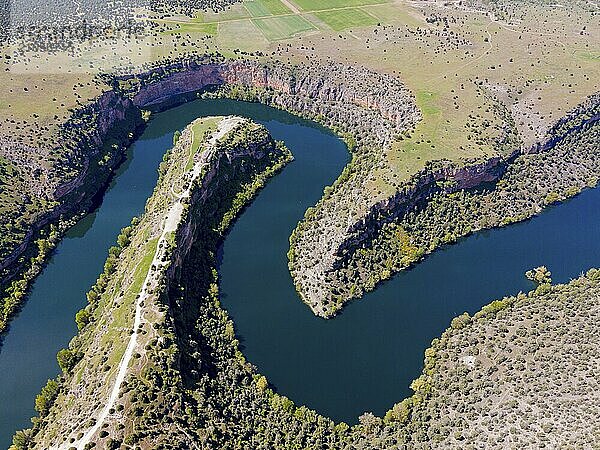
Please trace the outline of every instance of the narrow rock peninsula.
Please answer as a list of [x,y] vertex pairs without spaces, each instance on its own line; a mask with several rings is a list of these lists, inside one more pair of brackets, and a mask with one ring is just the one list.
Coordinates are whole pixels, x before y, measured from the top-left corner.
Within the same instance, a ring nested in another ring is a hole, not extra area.
[[[85,449],[90,442],[100,442],[107,434],[106,429],[135,405],[129,395],[132,374],[141,374],[145,382],[152,383],[150,373],[154,364],[166,364],[178,355],[170,353],[168,330],[172,328],[168,291],[177,285],[180,264],[196,240],[214,244],[219,240],[237,214],[269,177],[291,159],[289,151],[281,144],[274,141],[264,127],[245,118],[231,117],[208,117],[195,120],[181,134],[175,133],[174,146],[165,156],[159,170],[159,180],[142,217],[132,221],[132,225],[124,229],[118,239],[118,245],[110,249],[104,272],[88,295],[89,305],[75,317],[81,331],[58,356],[63,372],[59,378],[50,382],[38,397],[38,403],[44,405],[33,429],[39,448],[68,449]],[[160,358],[154,360],[148,353],[152,348]]]

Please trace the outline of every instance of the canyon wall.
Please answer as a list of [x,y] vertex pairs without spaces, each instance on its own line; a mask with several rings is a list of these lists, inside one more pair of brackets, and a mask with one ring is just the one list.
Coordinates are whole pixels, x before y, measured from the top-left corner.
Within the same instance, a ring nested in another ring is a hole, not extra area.
[[[196,97],[197,93],[208,90],[241,88],[254,95],[253,99],[319,121],[341,133],[347,133],[356,139],[357,145],[351,149],[354,158],[349,167],[348,176],[341,176],[330,195],[325,195],[311,216],[307,217],[296,231],[291,249],[298,257],[290,267],[301,297],[317,314],[326,315],[313,307],[328,296],[327,273],[340,267],[349,254],[366,245],[382,224],[395,220],[432,194],[439,191],[452,192],[494,182],[501,178],[509,164],[522,154],[541,152],[553,147],[567,135],[597,121],[600,114],[600,95],[593,96],[558,122],[552,129],[545,140],[529,148],[514,149],[509,155],[491,157],[487,160],[443,161],[432,162],[384,199],[375,199],[364,186],[364,182],[399,132],[412,128],[421,118],[412,95],[398,79],[363,68],[332,63],[307,65],[302,67],[273,61],[265,63],[253,61],[203,57],[162,65],[141,72],[109,77],[112,90],[102,94],[91,106],[76,112],[64,128],[64,135],[76,142],[83,159],[82,170],[76,177],[56,188],[55,195],[62,205],[50,212],[47,219],[39,221],[38,225],[44,225],[66,211],[97,187],[82,188],[90,177],[89,161],[96,151],[117,135],[121,138],[140,124],[140,109],[159,110]],[[6,267],[16,260],[26,246],[24,242],[0,267]],[[350,198],[361,207],[359,213],[339,208]],[[86,133],[78,137],[77,131],[82,122],[86,124]],[[302,282],[302,275],[308,276],[309,282]]]
[[[55,171],[64,175],[55,177],[55,182],[49,186],[49,200],[58,204],[36,216],[19,245],[14,248],[0,262],[0,282],[4,283],[11,279],[21,268],[22,264],[18,264],[19,259],[29,247],[38,231],[62,217],[68,217],[92,207],[92,199],[103,187],[111,177],[116,166],[123,161],[126,147],[131,143],[137,130],[141,127],[142,122],[139,110],[130,99],[122,97],[111,90],[102,94],[91,104],[74,112],[71,118],[61,128],[61,139],[68,150]],[[102,166],[96,162],[104,153],[109,157]],[[75,173],[74,177],[65,174],[68,165]]]

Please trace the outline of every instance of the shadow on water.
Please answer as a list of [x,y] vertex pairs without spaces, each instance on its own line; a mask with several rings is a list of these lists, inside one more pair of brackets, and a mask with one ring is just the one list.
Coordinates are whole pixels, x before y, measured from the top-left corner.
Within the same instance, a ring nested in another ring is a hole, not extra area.
[[522,273],[543,263],[552,270],[555,282],[562,282],[597,264],[600,251],[600,190],[591,190],[531,221],[477,234],[439,251],[409,271],[403,272],[365,297],[349,305],[339,317],[328,321],[315,317],[297,296],[287,266],[288,237],[306,209],[316,203],[324,190],[340,173],[350,158],[343,143],[330,132],[317,125],[262,105],[223,100],[191,102],[153,116],[144,133],[130,150],[128,159],[119,169],[96,212],[82,220],[69,232],[32,288],[30,298],[12,325],[0,353],[0,446],[8,447],[13,431],[29,426],[34,398],[46,380],[59,372],[55,356],[76,332],[73,315],[85,305],[85,294],[101,272],[109,246],[113,245],[119,230],[140,214],[157,181],[157,168],[166,150],[172,146],[172,134],[199,116],[238,114],[262,122],[276,139],[284,140],[296,159],[262,189],[254,202],[235,223],[219,253],[221,300],[233,319],[246,356],[281,393],[332,418],[354,424],[361,413],[370,410],[379,415],[409,393],[408,385],[421,372],[424,348],[449,325],[451,319],[464,311],[475,312],[492,299],[531,288]]
[[97,214],[95,210],[94,212],[89,214],[84,217],[79,221],[74,226],[69,229],[65,236],[67,238],[83,238],[88,231],[92,228],[96,218]]

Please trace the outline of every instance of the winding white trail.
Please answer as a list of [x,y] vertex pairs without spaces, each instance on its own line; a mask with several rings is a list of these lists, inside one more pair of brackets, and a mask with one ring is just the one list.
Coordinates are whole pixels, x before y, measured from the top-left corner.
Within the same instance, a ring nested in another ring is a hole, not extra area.
[[[129,365],[138,341],[138,331],[142,324],[142,304],[149,296],[149,291],[161,270],[153,270],[149,269],[135,305],[135,317],[131,335],[127,347],[118,367],[118,372],[111,390],[110,395],[101,411],[95,418],[95,424],[85,432],[82,438],[73,443],[64,442],[57,450],[66,450],[73,447],[82,450],[92,439],[103,425],[117,399],[128,370]],[[155,265],[157,268],[166,264],[161,261],[167,246],[166,241],[167,234],[176,231],[181,219],[183,208],[182,199],[189,196],[194,182],[201,172],[202,167],[207,164],[214,150],[214,144],[243,120],[239,117],[231,116],[223,119],[219,122],[217,129],[210,138],[201,156],[192,169],[192,175],[187,187],[181,194],[175,194],[176,199],[163,220],[162,230],[150,268]],[[192,133],[192,144],[194,138],[192,126]]]

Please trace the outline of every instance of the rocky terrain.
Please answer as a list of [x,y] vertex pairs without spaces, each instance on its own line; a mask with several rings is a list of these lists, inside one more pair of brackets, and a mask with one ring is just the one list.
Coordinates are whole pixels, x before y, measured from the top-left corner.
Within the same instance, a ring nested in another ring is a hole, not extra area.
[[[400,134],[414,126],[420,117],[413,98],[397,80],[358,68],[331,63],[327,70],[321,65],[302,67],[273,62],[269,63],[188,60],[170,66],[154,68],[142,73],[117,77],[112,81],[113,89],[122,91],[140,108],[164,107],[175,98],[209,88],[218,88],[216,95],[265,103],[321,122],[344,136],[354,158],[332,188],[327,188],[324,197],[315,208],[310,210],[291,238],[290,268],[300,295],[316,314],[327,318],[337,312],[345,301],[363,292],[363,282],[355,275],[340,270],[345,260],[357,250],[383,223],[401,215],[412,205],[432,189],[426,186],[444,183],[456,190],[473,188],[481,183],[495,181],[517,155],[530,149],[512,148],[510,152],[502,149],[518,142],[507,117],[506,132],[498,142],[498,154],[488,159],[438,163],[439,169],[426,170],[413,176],[408,182],[395,184],[395,194],[373,193],[369,186],[387,149]],[[356,283],[345,283],[348,277]]]
[[[201,23],[216,34],[185,33],[182,26],[203,18],[177,17],[179,25],[143,24],[132,20],[134,6],[160,21],[170,14],[192,16],[197,8],[221,10],[231,1],[75,2],[0,2],[0,41],[18,45],[1,54],[0,191],[0,333],[25,299],[27,288],[76,216],[90,209],[94,194],[101,192],[150,113],[199,96],[219,96],[261,102],[323,123],[348,143],[352,161],[292,234],[288,265],[301,298],[317,316],[331,318],[347,303],[439,247],[476,231],[521,221],[599,182],[599,94],[588,96],[598,88],[597,4],[576,1],[567,6],[550,2],[392,2],[369,10],[378,25],[338,30],[320,23],[303,35],[269,42],[253,24],[278,19],[247,17],[243,36],[226,34],[228,21]],[[261,127],[245,122],[214,145],[230,159],[210,158],[183,214],[185,218],[176,233],[162,238],[160,222],[190,177],[179,170],[195,139],[191,128],[185,131],[161,168],[161,180],[144,216],[123,230],[88,298],[90,304],[75,317],[81,333],[57,357],[64,373],[46,385],[34,403],[39,414],[32,429],[15,434],[15,449],[36,448],[284,448],[594,448],[599,440],[595,346],[599,275],[596,269],[566,285],[552,286],[547,273],[533,292],[492,302],[474,317],[460,315],[425,354],[423,375],[412,384],[415,395],[395,405],[383,419],[365,413],[357,426],[336,423],[276,393],[265,378],[244,358],[233,324],[220,305],[214,252],[232,220],[267,178],[290,159]],[[114,383],[130,336],[138,338],[122,382]],[[134,328],[134,313],[142,308],[142,326]],[[217,123],[206,123],[207,140]],[[136,297],[145,288],[143,301]]]
[[[204,118],[194,122],[184,131],[160,169],[160,179],[143,216],[121,232],[117,247],[111,248],[104,272],[88,295],[89,305],[78,314],[76,319],[81,332],[57,357],[64,372],[58,380],[49,382],[36,401],[36,408],[40,414],[33,429],[19,434],[26,441],[25,447],[35,444],[32,448],[89,448],[89,441],[110,448],[116,437],[134,439],[138,426],[130,423],[128,417],[139,415],[138,397],[143,391],[132,388],[141,382],[162,389],[153,406],[179,409],[173,402],[182,392],[169,392],[168,385],[181,389],[181,375],[174,375],[168,368],[182,358],[177,349],[178,336],[174,332],[174,319],[168,290],[177,290],[182,264],[201,229],[205,233],[207,224],[214,225],[217,216],[223,233],[235,215],[267,178],[290,159],[289,151],[275,143],[264,128],[241,118]],[[219,238],[203,236],[207,243]],[[187,169],[190,159],[193,163],[192,169]],[[122,419],[120,424],[113,420],[118,417]]]
[[338,302],[328,314],[334,314],[346,300],[358,297],[395,273],[417,262],[425,255],[445,244],[453,243],[459,238],[483,229],[508,225],[538,215],[545,207],[575,195],[585,188],[595,187],[600,177],[598,136],[599,138],[600,98],[597,94],[570,113],[553,128],[544,142],[527,149],[516,151],[506,160],[496,158],[479,165],[460,167],[445,161],[431,165],[414,177],[413,183],[385,204],[386,212],[378,211],[353,230],[344,248],[337,252],[338,258],[327,273],[327,284],[320,284],[321,299],[332,295],[321,293],[335,291]]
[[[314,14],[295,1],[284,20],[271,10],[257,18],[245,5],[219,16],[234,0],[25,2],[0,0],[0,45],[0,92],[0,333],[22,305],[30,285],[65,232],[102,191],[151,112],[205,95],[261,102],[316,121],[332,129],[348,144],[352,161],[292,234],[288,265],[301,298],[317,316],[331,318],[347,303],[441,246],[479,230],[524,220],[598,182],[599,103],[598,88],[598,4],[576,0],[566,7],[552,2],[468,1],[392,2],[337,11],[362,15],[372,25],[335,29],[331,11]],[[335,423],[273,391],[266,378],[245,360],[232,323],[220,306],[214,252],[231,221],[271,174],[290,158],[261,127],[245,122],[214,145],[232,161],[210,157],[201,174],[206,183],[195,187],[176,234],[162,236],[160,222],[191,177],[180,171],[186,151],[194,146],[193,126],[183,133],[161,170],[161,180],[144,216],[123,230],[88,298],[90,304],[75,317],[81,333],[57,357],[64,373],[47,384],[37,398],[34,428],[16,434],[15,448],[218,448],[592,448],[598,440],[594,348],[588,344],[595,335],[598,271],[563,286],[551,286],[547,277],[533,293],[493,302],[473,318],[463,315],[453,321],[450,329],[426,351],[424,375],[412,384],[416,395],[397,404],[383,419],[366,413],[355,427]],[[257,25],[295,20],[310,28],[270,40]],[[115,384],[130,336],[137,337],[121,382]],[[204,122],[203,144],[218,125]],[[141,311],[142,327],[133,326],[135,312]]]
[[[25,297],[29,284],[41,270],[46,259],[63,234],[73,223],[76,216],[89,210],[93,205],[93,198],[109,181],[115,167],[123,161],[126,148],[144,123],[140,114],[127,99],[123,99],[107,91],[87,106],[76,110],[67,122],[61,125],[56,142],[47,147],[36,147],[31,153],[39,158],[25,157],[29,148],[22,143],[11,141],[0,147],[0,161],[4,158],[10,170],[13,181],[2,179],[2,193],[11,196],[13,201],[0,214],[0,228],[2,235],[0,242],[0,285],[4,306],[0,313],[0,332],[5,330],[12,315],[17,311]],[[40,181],[33,190],[26,190],[20,181],[28,178],[17,175],[30,170],[38,174]],[[62,151],[62,157],[43,162],[43,153],[56,154]],[[18,164],[19,158],[28,160],[28,164]]]

